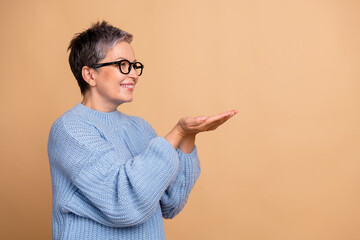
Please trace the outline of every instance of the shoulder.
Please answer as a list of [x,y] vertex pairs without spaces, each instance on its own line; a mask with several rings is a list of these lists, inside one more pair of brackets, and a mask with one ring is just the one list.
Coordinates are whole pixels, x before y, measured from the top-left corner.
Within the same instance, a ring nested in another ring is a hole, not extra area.
[[80,151],[86,151],[91,153],[102,151],[106,151],[113,148],[113,145],[109,144],[108,140],[105,136],[98,123],[92,119],[85,115],[80,112],[70,109],[57,119],[53,124],[50,131],[48,142],[48,146],[49,154],[56,150],[61,155],[70,153],[75,154],[79,154]]
[[82,118],[80,113],[74,112],[73,109],[71,109],[67,111],[54,121],[53,126],[52,124],[51,130],[55,130],[59,128],[66,128],[70,125],[80,125],[85,124],[84,118]]
[[57,119],[56,119],[52,125],[50,132],[50,137],[55,136],[63,135],[64,134],[69,135],[75,137],[75,136],[84,132],[92,131],[96,130],[96,129],[95,125],[91,119],[87,117],[80,111],[78,111],[74,108],[73,108],[69,110],[68,110]]

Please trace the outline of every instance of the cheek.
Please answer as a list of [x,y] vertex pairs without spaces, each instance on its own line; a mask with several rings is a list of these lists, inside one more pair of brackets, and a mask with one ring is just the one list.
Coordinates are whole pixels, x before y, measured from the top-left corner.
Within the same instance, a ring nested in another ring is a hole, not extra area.
[[[106,74],[104,74],[102,79],[101,80],[103,86],[101,87],[105,88],[117,90],[120,85],[120,83],[127,77],[122,74],[115,71],[111,71]],[[117,69],[113,69],[118,71],[120,71]]]

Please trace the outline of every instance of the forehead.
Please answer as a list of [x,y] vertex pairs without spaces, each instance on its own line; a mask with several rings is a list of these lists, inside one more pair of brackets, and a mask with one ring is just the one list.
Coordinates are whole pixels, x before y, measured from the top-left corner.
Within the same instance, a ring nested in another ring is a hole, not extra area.
[[134,61],[135,59],[135,54],[133,49],[131,45],[128,43],[124,41],[119,41],[121,42],[116,43],[113,48],[110,49],[106,54],[105,60],[108,60],[113,61],[117,59],[126,59],[130,61]]

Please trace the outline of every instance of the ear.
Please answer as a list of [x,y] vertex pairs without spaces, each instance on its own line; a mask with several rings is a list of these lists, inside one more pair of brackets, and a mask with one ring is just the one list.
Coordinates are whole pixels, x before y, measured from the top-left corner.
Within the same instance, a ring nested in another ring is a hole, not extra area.
[[92,68],[87,67],[89,66],[83,66],[82,71],[82,76],[85,81],[91,86],[93,87],[96,86],[95,76],[95,72],[93,71],[96,71]]

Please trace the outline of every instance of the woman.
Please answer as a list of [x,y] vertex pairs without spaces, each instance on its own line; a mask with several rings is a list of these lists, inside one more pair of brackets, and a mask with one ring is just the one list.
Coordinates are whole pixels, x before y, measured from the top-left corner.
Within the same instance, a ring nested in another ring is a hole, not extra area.
[[134,52],[130,44],[133,35],[103,22],[95,24],[90,28],[74,37],[69,46],[69,61],[71,69],[78,82],[84,100],[58,118],[51,128],[48,145],[48,149],[53,189],[53,214],[52,219],[53,239],[164,239],[163,218],[172,218],[180,212],[186,203],[190,192],[200,173],[200,167],[194,142],[196,133],[215,129],[238,112],[232,111],[210,117],[182,118],[165,137],[158,137],[152,127],[143,119],[127,115],[117,111],[117,107],[123,103],[132,101],[134,89],[143,70],[143,65],[135,59]]

